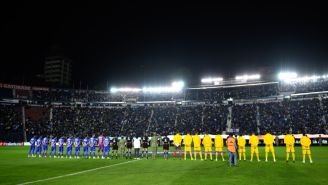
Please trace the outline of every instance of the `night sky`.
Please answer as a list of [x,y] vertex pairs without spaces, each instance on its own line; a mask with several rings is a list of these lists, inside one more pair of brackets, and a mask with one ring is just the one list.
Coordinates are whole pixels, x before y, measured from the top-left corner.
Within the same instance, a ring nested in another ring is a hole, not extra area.
[[17,5],[2,5],[1,10],[1,66],[0,82],[9,82],[21,84],[40,84],[35,76],[42,73],[44,57],[54,54],[61,54],[73,59],[73,75],[75,87],[81,81],[83,87],[96,88],[105,88],[107,82],[111,85],[137,85],[167,83],[173,80],[183,79],[190,84],[198,83],[203,76],[216,75],[227,77],[232,77],[238,74],[257,72],[269,74],[282,70],[295,70],[304,73],[328,73],[328,31],[327,12],[325,4],[303,3],[299,1],[234,1],[212,2],[198,1],[187,1],[183,3],[170,3],[166,1],[149,3],[118,1],[114,3],[101,5],[76,5],[38,4],[28,3]]

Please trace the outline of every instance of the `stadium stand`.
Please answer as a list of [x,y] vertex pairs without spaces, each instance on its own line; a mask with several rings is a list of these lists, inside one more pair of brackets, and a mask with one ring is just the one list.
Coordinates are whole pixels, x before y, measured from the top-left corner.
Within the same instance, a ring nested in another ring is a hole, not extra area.
[[[276,83],[263,85],[210,88],[187,88],[181,93],[152,94],[132,93],[122,93],[114,94],[104,91],[39,88],[32,87],[0,84],[1,99],[0,106],[0,141],[24,140],[24,125],[27,140],[33,136],[53,135],[58,137],[70,135],[81,136],[103,133],[109,134],[113,136],[128,135],[140,136],[146,132],[156,132],[162,135],[173,134],[178,130],[183,133],[187,131],[197,131],[201,133],[207,131],[211,133],[230,131],[249,134],[253,131],[263,134],[267,131],[277,134],[285,134],[286,132],[299,133],[305,132],[315,134],[326,134],[328,130],[327,122],[328,116],[328,99],[326,93],[296,97],[291,97],[294,92],[307,92],[327,90],[327,80],[305,84],[290,83],[288,88],[286,84]],[[290,89],[294,91],[286,96],[280,95],[285,91]],[[228,98],[233,98],[232,102],[227,101]]]

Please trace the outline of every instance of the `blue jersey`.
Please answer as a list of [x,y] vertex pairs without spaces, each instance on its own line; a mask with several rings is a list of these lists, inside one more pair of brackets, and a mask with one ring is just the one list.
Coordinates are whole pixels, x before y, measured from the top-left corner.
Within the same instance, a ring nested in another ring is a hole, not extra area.
[[36,144],[38,147],[41,146],[42,141],[40,137],[38,140],[37,138]]
[[62,138],[60,138],[59,141],[59,146],[62,147],[63,147],[65,140]]
[[106,146],[104,147],[109,146],[110,142],[110,140],[107,136],[104,141],[104,146]]
[[73,144],[73,142],[72,138],[68,138],[67,141],[67,147],[71,147]]
[[89,147],[88,146],[89,141],[88,138],[84,138],[83,142],[83,146],[85,147]]
[[31,146],[35,146],[35,142],[36,142],[34,137],[32,138],[31,138],[30,142]]
[[74,142],[74,146],[77,147],[81,146],[80,145],[80,139],[79,138],[75,138]]
[[55,138],[50,140],[52,141],[49,143],[51,143],[51,147],[52,147],[56,146],[56,139]]
[[44,139],[43,137],[42,143],[44,146],[48,145],[48,138],[46,136]]
[[90,147],[94,147],[96,144],[96,139],[93,137],[91,137],[89,141],[89,145]]

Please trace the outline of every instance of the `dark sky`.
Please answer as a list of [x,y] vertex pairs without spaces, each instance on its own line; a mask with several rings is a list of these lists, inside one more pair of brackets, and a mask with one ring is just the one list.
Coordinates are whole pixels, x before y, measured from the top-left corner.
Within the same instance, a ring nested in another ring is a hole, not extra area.
[[0,81],[29,84],[38,83],[34,79],[34,75],[42,73],[44,58],[53,51],[65,54],[74,61],[73,75],[75,84],[81,80],[83,85],[87,84],[91,87],[103,87],[107,81],[112,85],[141,85],[147,83],[154,84],[162,82],[167,82],[177,79],[183,79],[190,83],[198,82],[202,76],[211,75],[234,76],[241,73],[263,71],[277,72],[281,69],[293,69],[297,71],[322,73],[328,71],[328,37],[327,12],[325,4],[305,3],[298,1],[213,1],[209,2],[201,1],[187,1],[183,3],[171,3],[155,1],[151,4],[138,2],[119,1],[106,5],[85,5],[81,8],[76,5],[37,4],[29,3],[18,5],[1,6],[1,41],[2,49]]

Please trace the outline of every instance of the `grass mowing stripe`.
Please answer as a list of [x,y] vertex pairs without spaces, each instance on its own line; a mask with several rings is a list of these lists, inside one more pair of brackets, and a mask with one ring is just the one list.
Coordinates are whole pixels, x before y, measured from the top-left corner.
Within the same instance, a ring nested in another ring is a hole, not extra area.
[[131,160],[133,161],[128,161],[105,166],[91,169],[78,172],[68,174],[64,175],[57,176],[39,180],[27,182],[18,184],[19,185],[24,185],[36,183],[41,182],[57,179],[66,177],[71,176],[77,175],[85,173],[94,171],[102,169],[111,167],[125,164],[137,161],[140,161],[138,160]]

